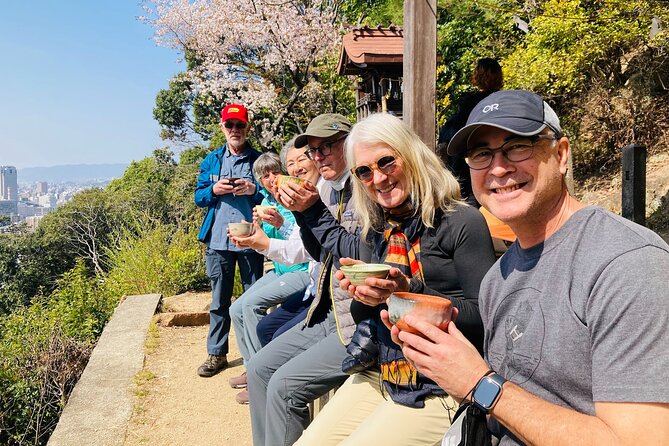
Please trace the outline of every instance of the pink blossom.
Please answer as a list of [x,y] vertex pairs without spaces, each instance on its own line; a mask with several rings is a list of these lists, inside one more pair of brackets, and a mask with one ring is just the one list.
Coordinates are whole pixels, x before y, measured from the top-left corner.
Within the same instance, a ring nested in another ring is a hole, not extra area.
[[336,22],[336,2],[325,0],[307,1],[261,0],[147,0],[144,5],[147,15],[141,19],[155,27],[154,39],[159,45],[176,49],[183,53],[192,52],[202,63],[188,71],[197,91],[210,94],[217,98],[238,101],[245,104],[251,112],[262,110],[274,117],[272,122],[263,122],[261,140],[266,143],[277,137],[284,120],[298,118],[293,115],[294,104],[299,101],[302,113],[311,106],[304,107],[303,101],[311,101],[308,106],[326,105],[328,93],[316,79],[317,67],[327,60],[332,60],[340,41],[340,29]]

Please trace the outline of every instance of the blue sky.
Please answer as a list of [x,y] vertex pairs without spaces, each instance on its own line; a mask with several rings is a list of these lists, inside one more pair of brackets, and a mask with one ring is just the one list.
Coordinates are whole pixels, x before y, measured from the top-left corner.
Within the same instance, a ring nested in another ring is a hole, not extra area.
[[155,96],[160,89],[167,87],[170,78],[183,69],[176,51],[156,46],[151,39],[153,29],[135,18],[143,13],[138,0],[85,1],[81,0],[36,0],[32,1],[5,1],[0,10],[0,165],[13,165],[18,168],[67,164],[123,163],[141,159],[150,154],[154,148],[167,145],[159,137],[159,127],[152,117]]

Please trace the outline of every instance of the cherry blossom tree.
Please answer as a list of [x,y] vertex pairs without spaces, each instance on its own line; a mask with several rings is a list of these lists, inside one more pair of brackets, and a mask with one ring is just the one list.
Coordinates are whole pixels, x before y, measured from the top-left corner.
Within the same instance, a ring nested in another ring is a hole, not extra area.
[[265,146],[278,137],[282,136],[287,126],[291,132],[298,131],[316,114],[336,108],[331,86],[334,78],[331,74],[334,60],[342,34],[336,17],[343,0],[145,0],[144,7],[148,14],[143,19],[155,28],[154,39],[159,45],[178,49],[190,63],[186,74],[191,90],[201,97],[210,97],[213,101],[228,102],[237,101],[246,105],[255,116],[254,123],[260,142]]

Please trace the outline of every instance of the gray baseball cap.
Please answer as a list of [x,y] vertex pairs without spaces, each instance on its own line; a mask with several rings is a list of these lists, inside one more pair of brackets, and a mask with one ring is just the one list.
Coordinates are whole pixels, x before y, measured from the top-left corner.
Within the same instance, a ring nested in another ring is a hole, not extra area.
[[502,129],[520,136],[532,136],[538,134],[547,127],[554,131],[558,136],[563,136],[559,120],[553,109],[539,96],[527,90],[502,90],[491,94],[478,103],[471,112],[465,126],[456,133],[449,143],[447,150],[448,155],[463,155],[467,150],[467,143],[472,133],[482,125],[486,125]]
[[295,141],[295,147],[300,148],[307,145],[309,136],[313,137],[328,138],[340,132],[349,133],[352,125],[348,119],[340,114],[329,113],[325,114],[322,114],[314,118],[309,124],[305,132],[299,135]]

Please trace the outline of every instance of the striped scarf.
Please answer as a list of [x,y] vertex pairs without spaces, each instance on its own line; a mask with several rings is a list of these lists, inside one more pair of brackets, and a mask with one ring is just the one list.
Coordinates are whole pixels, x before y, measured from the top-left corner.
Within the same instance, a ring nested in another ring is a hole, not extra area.
[[401,222],[388,219],[384,233],[384,237],[387,241],[388,245],[388,251],[384,263],[398,268],[406,275],[423,282],[424,278],[422,264],[420,260],[420,237],[418,237],[412,242],[402,230]]
[[424,283],[424,278],[422,264],[420,260],[420,237],[423,231],[424,227],[418,212],[413,206],[409,198],[403,204],[396,208],[385,210],[385,218],[384,238],[388,244],[388,251],[384,263],[398,268],[406,275]]

